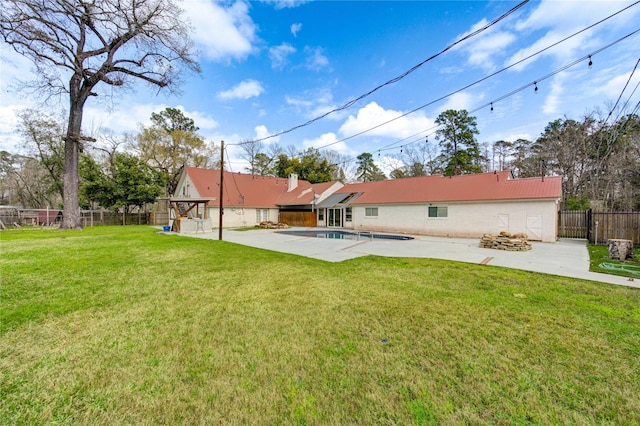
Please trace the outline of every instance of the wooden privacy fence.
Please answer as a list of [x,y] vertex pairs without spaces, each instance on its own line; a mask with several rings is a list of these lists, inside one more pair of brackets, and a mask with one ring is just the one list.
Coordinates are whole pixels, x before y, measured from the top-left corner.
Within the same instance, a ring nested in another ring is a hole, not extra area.
[[279,213],[280,217],[279,222],[284,223],[290,226],[296,226],[313,227],[317,226],[316,213],[312,212],[288,212],[284,211]]
[[561,238],[568,238],[587,239],[592,243],[605,243],[609,239],[626,239],[631,240],[636,244],[640,244],[640,212],[594,212],[590,210],[586,211],[560,211],[558,221],[558,236]]

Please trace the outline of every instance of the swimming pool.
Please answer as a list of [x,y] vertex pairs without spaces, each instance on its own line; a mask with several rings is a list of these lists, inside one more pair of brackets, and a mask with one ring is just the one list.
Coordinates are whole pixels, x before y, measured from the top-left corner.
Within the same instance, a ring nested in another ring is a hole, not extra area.
[[322,230],[304,230],[276,231],[276,233],[299,236],[332,239],[366,240],[374,239],[389,240],[412,240],[415,238],[402,235],[380,234],[376,234],[368,232],[359,232],[324,229]]

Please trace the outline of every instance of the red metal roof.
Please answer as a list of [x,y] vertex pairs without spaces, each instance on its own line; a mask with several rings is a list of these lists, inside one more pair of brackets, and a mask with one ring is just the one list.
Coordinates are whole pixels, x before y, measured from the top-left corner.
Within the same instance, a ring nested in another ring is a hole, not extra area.
[[357,192],[364,193],[352,204],[374,204],[477,201],[521,200],[532,199],[557,199],[561,197],[561,180],[560,176],[519,179],[512,179],[509,171],[447,177],[438,175],[361,183],[347,184],[336,193]]
[[[557,199],[561,197],[561,176],[553,176],[521,179],[512,179],[509,171],[447,177],[439,175],[361,183],[347,184],[335,193],[364,193],[352,204],[377,204],[476,201],[524,200],[529,199]],[[238,207],[276,208],[280,206],[311,204],[315,194],[321,194],[332,186],[335,182],[312,184],[303,180],[298,180],[298,185],[293,191],[288,192],[288,179],[229,172],[224,172],[224,205]],[[220,171],[190,167],[184,168],[201,197],[216,197],[216,201],[209,201],[210,206],[218,206]]]
[[[288,193],[288,179],[229,172],[225,171],[223,180],[224,184],[223,193],[223,205],[237,207],[277,208],[282,205],[290,205],[311,204],[314,196],[314,191],[319,194],[335,183],[331,182],[312,185],[308,181],[298,180],[298,186]],[[219,197],[220,171],[186,166],[185,170],[198,191],[200,197]],[[209,201],[209,206],[219,206],[219,200]]]

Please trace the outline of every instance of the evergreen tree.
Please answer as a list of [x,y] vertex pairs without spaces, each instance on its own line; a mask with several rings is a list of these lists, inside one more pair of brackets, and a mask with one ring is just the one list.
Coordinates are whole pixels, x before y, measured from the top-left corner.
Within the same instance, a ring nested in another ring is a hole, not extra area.
[[466,110],[447,110],[439,115],[435,121],[440,127],[436,133],[436,138],[439,142],[442,154],[446,157],[446,164],[444,170],[444,174],[448,176],[465,174],[478,173],[482,172],[481,164],[482,158],[479,145],[475,137],[478,133],[475,117],[470,116]]

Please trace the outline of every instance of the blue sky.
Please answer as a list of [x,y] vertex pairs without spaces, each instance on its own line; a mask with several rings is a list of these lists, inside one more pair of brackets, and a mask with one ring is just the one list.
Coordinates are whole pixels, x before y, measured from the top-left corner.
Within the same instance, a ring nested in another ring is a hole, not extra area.
[[[212,2],[208,0],[184,0],[185,15],[192,21],[202,74],[187,74],[179,95],[158,93],[141,85],[133,91],[114,92],[114,100],[91,98],[85,109],[84,131],[88,134],[135,132],[139,123],[149,125],[150,113],[177,106],[197,122],[201,135],[211,142],[226,141],[233,171],[244,171],[236,143],[286,131],[340,106],[394,78],[516,6],[520,2],[502,1],[294,1]],[[263,141],[301,149],[325,147],[353,157],[367,151],[375,154],[381,166],[404,146],[433,133],[435,118],[445,109],[468,109],[477,119],[480,143],[538,137],[548,122],[565,116],[578,119],[598,108],[605,116],[624,88],[640,55],[640,32],[592,56],[593,66],[584,61],[543,81],[544,77],[640,28],[640,6],[631,1],[531,1],[506,19],[425,64],[401,80],[384,87],[342,111],[336,112],[310,125]],[[0,117],[0,148],[14,151],[15,110],[34,105],[24,96],[9,89],[15,77],[28,75],[30,64],[2,46]],[[438,102],[434,102],[631,5],[630,9],[508,70]],[[640,90],[632,91],[640,81],[640,69],[632,77],[622,99],[632,107],[640,100]],[[496,102],[503,96],[530,83],[527,89]],[[397,118],[416,108],[416,112]]]

